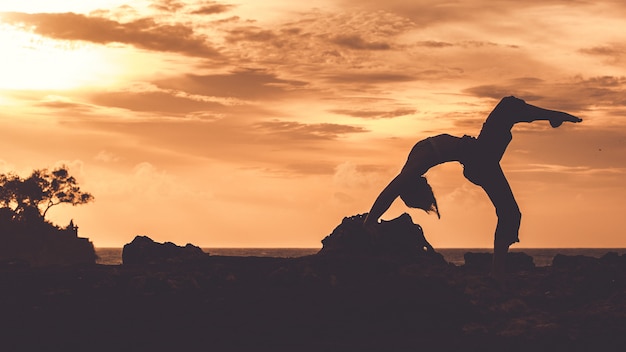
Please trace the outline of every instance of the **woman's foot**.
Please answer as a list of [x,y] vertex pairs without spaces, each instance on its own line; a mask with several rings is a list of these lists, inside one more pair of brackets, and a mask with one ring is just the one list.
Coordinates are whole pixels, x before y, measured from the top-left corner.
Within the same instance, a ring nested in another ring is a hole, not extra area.
[[569,122],[578,123],[583,121],[579,118],[575,116],[563,112],[559,112],[559,116],[549,118],[550,125],[554,128],[556,128],[560,126],[563,122]]

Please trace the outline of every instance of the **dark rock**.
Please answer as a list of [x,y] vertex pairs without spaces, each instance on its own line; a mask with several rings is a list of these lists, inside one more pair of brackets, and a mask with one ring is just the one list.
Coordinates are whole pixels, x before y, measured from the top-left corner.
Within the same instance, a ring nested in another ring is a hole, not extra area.
[[577,255],[573,256],[569,255],[557,254],[553,259],[552,268],[559,270],[578,271],[588,271],[605,270],[609,268],[613,268],[618,270],[622,270],[626,269],[626,254],[620,255],[615,252],[608,252],[600,258],[592,257],[591,256]]
[[200,248],[191,244],[184,246],[178,246],[171,242],[159,243],[155,242],[150,238],[146,236],[136,236],[131,243],[124,245],[122,255],[123,264],[128,265],[156,264],[173,263],[178,263],[205,259],[209,255]]
[[558,254],[553,258],[552,267],[558,269],[578,270],[585,269],[597,269],[601,263],[599,259],[593,257],[581,255],[576,255],[574,256]]
[[[506,271],[510,272],[525,271],[533,270],[535,267],[534,261],[532,257],[522,252],[509,252],[507,255],[505,265]],[[487,271],[491,269],[493,258],[493,253],[480,253],[468,252],[464,254],[465,268],[483,271]]]
[[323,247],[317,255],[327,255],[332,254],[370,256],[401,257],[426,257],[437,258],[444,262],[443,257],[434,250],[425,237],[421,226],[414,224],[409,214],[405,213],[400,216],[389,221],[383,221],[375,225],[374,231],[368,232],[363,225],[366,214],[362,214],[344,218],[341,224],[336,227],[331,234],[322,240]]

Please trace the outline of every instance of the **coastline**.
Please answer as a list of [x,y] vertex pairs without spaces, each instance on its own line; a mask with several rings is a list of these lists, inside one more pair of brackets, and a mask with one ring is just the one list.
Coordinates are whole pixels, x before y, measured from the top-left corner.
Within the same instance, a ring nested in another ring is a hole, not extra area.
[[[572,256],[577,255],[583,255],[598,258],[610,252],[615,252],[619,254],[626,254],[626,248],[511,248],[511,252],[523,252],[533,257],[536,266],[547,266],[551,265],[553,258],[558,254],[568,255]],[[212,255],[243,257],[250,256],[288,258],[294,258],[314,254],[318,252],[321,248],[233,248],[235,247],[224,248],[204,247],[203,251]],[[492,248],[441,248],[436,250],[444,256],[445,260],[455,265],[459,266],[464,264],[464,260],[463,256],[467,252],[484,253],[492,253]],[[122,247],[103,247],[101,248],[96,248],[96,253],[99,257],[96,263],[107,265],[118,265],[122,263],[121,257]]]

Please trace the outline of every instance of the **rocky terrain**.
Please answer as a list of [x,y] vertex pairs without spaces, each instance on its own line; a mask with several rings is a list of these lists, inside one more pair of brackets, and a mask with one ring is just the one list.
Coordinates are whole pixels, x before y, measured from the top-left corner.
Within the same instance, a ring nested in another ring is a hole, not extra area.
[[[357,218],[345,219],[324,242],[325,249],[316,255],[294,258],[200,256],[190,246],[177,248],[189,252],[189,257],[173,255],[174,259],[129,262],[127,248],[124,264],[115,266],[89,265],[30,267],[5,263],[0,269],[0,346],[7,351],[33,350],[98,351],[522,351],[623,351],[626,341],[626,256],[608,252],[603,258],[558,255],[549,267],[534,267],[531,257],[520,254],[510,256],[508,278],[498,283],[488,276],[490,254],[467,254],[465,266],[447,264],[434,250],[427,249],[413,224],[401,219],[418,239],[406,235],[407,241],[417,241],[417,251],[392,255],[390,243],[383,252],[373,253],[367,244],[358,250],[346,249],[345,242],[331,251],[335,237],[352,237],[346,231]],[[151,241],[140,239],[144,247]],[[382,241],[370,235],[372,241]]]
[[36,221],[16,221],[7,219],[7,208],[0,208],[0,265],[18,265],[36,267],[42,267],[54,265],[95,264],[96,256],[93,244],[88,238],[78,236],[78,228],[71,222],[66,228],[60,228],[37,217]]

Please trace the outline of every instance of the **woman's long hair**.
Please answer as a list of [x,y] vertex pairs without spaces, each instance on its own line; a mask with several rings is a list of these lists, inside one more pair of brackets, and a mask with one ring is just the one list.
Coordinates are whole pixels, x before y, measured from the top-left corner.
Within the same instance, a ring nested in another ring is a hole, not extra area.
[[440,216],[437,203],[431,187],[424,176],[420,176],[418,179],[404,186],[399,196],[408,207],[422,209],[428,213],[435,212],[440,219]]

